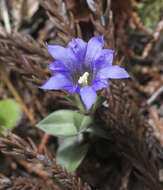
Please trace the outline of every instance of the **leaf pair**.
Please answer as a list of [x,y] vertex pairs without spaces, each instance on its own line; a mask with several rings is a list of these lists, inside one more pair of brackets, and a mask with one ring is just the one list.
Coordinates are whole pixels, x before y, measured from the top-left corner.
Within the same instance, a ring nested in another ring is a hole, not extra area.
[[60,111],[56,111],[51,114],[43,120],[37,124],[37,127],[49,134],[56,136],[68,137],[77,135],[87,129],[92,122],[92,120],[90,116],[87,116],[76,112],[71,110],[58,110]]
[[56,158],[57,162],[67,169],[70,172],[74,172],[84,158],[88,150],[88,144],[83,144],[82,140],[83,136],[83,132],[89,127],[92,122],[92,118],[89,116],[84,115],[71,110],[58,110],[60,111],[56,111],[51,114],[46,118],[39,123],[38,122],[37,127],[49,134],[56,136],[66,137],[63,142],[59,147],[57,151]]

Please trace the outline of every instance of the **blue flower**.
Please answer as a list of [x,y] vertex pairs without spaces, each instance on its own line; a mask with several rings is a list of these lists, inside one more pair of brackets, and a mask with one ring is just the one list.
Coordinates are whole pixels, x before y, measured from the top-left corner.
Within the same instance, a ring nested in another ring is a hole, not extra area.
[[108,87],[108,78],[115,79],[119,79],[126,78],[130,77],[128,73],[122,68],[118,66],[112,66],[113,60],[113,55],[114,51],[109,49],[103,49],[104,43],[103,36],[95,36],[90,39],[87,43],[82,40],[78,38],[73,38],[66,48],[59,45],[47,45],[48,50],[51,55],[56,61],[49,64],[48,68],[50,69],[53,74],[53,76],[48,79],[41,87],[42,89],[49,90],[58,90],[63,89],[71,93],[75,92],[79,94],[86,107],[88,111],[94,103],[96,98],[96,91],[103,89]]

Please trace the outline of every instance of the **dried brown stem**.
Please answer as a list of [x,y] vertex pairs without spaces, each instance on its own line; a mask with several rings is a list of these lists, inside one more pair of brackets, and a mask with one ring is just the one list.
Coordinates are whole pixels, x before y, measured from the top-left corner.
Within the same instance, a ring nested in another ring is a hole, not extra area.
[[0,66],[0,73],[2,77],[2,78],[9,89],[15,98],[21,106],[23,109],[27,117],[31,123],[32,126],[34,126],[36,122],[33,116],[30,112],[22,99],[12,84],[8,78],[8,77],[2,66]]
[[[47,183],[51,186],[55,186],[58,182],[62,188],[62,186],[69,190],[90,190],[89,184],[84,183],[84,185],[81,181],[81,179],[69,173],[59,165],[56,163],[55,159],[51,161],[46,155],[40,155],[36,150],[32,148],[34,146],[29,144],[21,138],[17,136],[9,131],[8,132],[8,138],[4,137],[0,137],[0,148],[1,152],[7,155],[9,155],[14,156],[19,164],[23,165],[29,172],[33,172],[39,176]],[[22,158],[24,159],[19,159]]]
[[152,49],[154,43],[159,39],[161,32],[163,29],[163,20],[161,20],[157,25],[157,26],[152,35],[152,39],[150,41],[145,47],[142,54],[142,58],[145,59],[149,54]]

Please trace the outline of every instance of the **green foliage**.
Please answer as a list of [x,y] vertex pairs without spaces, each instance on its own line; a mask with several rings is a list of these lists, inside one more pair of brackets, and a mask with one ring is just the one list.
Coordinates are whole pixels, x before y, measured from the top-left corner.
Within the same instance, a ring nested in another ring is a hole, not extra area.
[[66,99],[71,102],[78,107],[79,110],[83,113],[87,112],[86,111],[85,107],[82,101],[81,100],[80,96],[77,94],[74,95],[76,96],[71,95],[67,96],[65,96],[65,100]]
[[90,133],[90,137],[92,138],[95,136],[99,136],[99,137],[107,139],[105,132],[101,129],[95,126],[93,126],[93,115],[96,110],[99,106],[101,106],[104,101],[104,97],[97,97],[95,103],[89,112],[86,110],[84,105],[80,98],[79,94],[75,96],[70,95],[65,97],[67,100],[73,103],[79,108],[80,112],[79,114],[78,112],[71,110],[59,110],[54,112],[44,119],[37,124],[36,126],[40,129],[51,135],[65,137],[64,141],[59,147],[57,151],[56,158],[57,162],[67,169],[70,172],[74,172],[86,155],[88,150],[89,142],[86,145],[84,137],[86,135],[83,133]]
[[49,134],[56,136],[61,136],[66,137],[73,136],[77,135],[87,129],[92,122],[92,120],[90,116],[86,116],[84,115],[71,110],[58,110],[60,111],[56,111],[51,114],[43,120],[37,124],[37,127]]
[[[20,110],[20,105],[16,102],[10,99],[5,99],[7,100],[1,100],[0,103],[0,125],[4,127],[6,127],[6,128],[11,130],[16,125],[20,118],[21,108]],[[6,132],[4,130],[0,129],[0,133],[3,133],[1,134],[6,135]]]
[[97,96],[96,99],[95,103],[94,104],[91,109],[91,114],[94,114],[97,108],[99,108],[105,100],[105,98],[101,96]]
[[162,15],[160,14],[163,14],[162,9],[163,11],[163,1],[161,0],[144,0],[140,2],[138,7],[138,11],[142,21],[143,21],[144,24],[146,28],[153,28],[161,18]]
[[64,142],[60,145],[57,151],[56,157],[56,161],[64,167],[70,172],[74,172],[79,165],[82,161],[86,155],[86,154],[88,150],[88,144],[82,144],[79,142],[78,141],[78,137],[77,136],[73,137],[65,138]]
[[92,108],[91,108],[89,112],[86,110],[84,105],[79,95],[75,95],[75,96],[70,95],[65,97],[67,100],[73,103],[79,108],[80,112],[79,114],[78,112],[71,110],[59,110],[54,112],[38,123],[36,126],[40,129],[51,135],[65,137],[63,143],[59,145],[56,156],[56,161],[60,164],[70,172],[75,172],[76,169],[82,161],[86,155],[88,150],[89,142],[86,144],[84,139],[85,133],[90,133],[90,138],[92,138],[96,136],[103,138],[108,139],[107,136],[103,130],[93,124],[93,116],[96,110],[99,106],[101,106],[105,99],[101,96],[97,96],[96,101]]
[[66,137],[63,143],[59,146],[56,157],[57,162],[61,164],[64,167],[70,172],[74,172],[75,170],[84,158],[86,154],[88,149],[88,145],[84,144],[83,146],[82,141],[84,139],[80,139],[81,141],[79,142],[79,137],[83,137],[83,133],[92,123],[92,118],[89,116],[70,110],[59,110],[54,112],[37,124],[37,127],[49,134],[56,136],[59,136]]
[[[82,113],[88,112],[87,111],[84,105],[81,100],[79,95],[77,93],[76,96],[68,95],[70,96],[65,96],[65,100],[66,99],[71,102],[75,104],[73,105],[76,105],[81,112]],[[101,106],[105,99],[103,98],[105,97],[99,96],[98,97],[97,95],[96,100],[94,104],[90,110],[89,112],[92,114],[95,112],[97,108]]]

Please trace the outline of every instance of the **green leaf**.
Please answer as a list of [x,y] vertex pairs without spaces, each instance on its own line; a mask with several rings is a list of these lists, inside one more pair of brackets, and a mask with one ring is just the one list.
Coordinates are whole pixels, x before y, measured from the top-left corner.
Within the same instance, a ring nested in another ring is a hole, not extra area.
[[80,95],[76,94],[73,95],[65,96],[65,100],[66,99],[71,102],[75,104],[82,113],[86,113],[87,112],[85,107],[80,97]]
[[[90,116],[86,116],[81,114],[78,114],[78,117],[77,114],[74,118],[74,122],[77,129],[78,133],[80,133],[84,131],[89,127],[92,122],[92,118]],[[79,116],[80,115],[80,118]]]
[[57,163],[59,163],[62,167],[66,168],[69,172],[74,172],[79,165],[82,161],[86,155],[88,150],[88,144],[81,144],[77,141],[77,137],[68,137],[70,138],[66,138],[62,144],[59,147],[57,151],[56,158]]
[[76,106],[76,100],[75,96],[71,95],[68,95],[64,97],[65,99],[75,104]]
[[141,19],[141,20],[144,24],[147,29],[153,29],[157,24],[160,20],[161,18],[163,6],[163,1],[161,0],[154,0],[156,1],[150,0],[145,0],[139,3],[138,4],[138,12]]
[[106,99],[102,96],[98,96],[97,95],[96,100],[92,108],[91,113],[93,114],[96,110],[96,109],[100,107],[105,100]]
[[[16,125],[20,118],[21,113],[21,109],[19,104],[16,102],[10,99],[5,99],[7,100],[1,100],[0,103],[0,125],[6,127],[7,129],[11,129]],[[3,133],[1,134],[6,135],[6,132],[4,130],[0,129],[0,133]]]
[[47,133],[48,133],[55,136],[64,136],[62,137],[74,136],[88,128],[88,127],[92,122],[92,121],[91,117],[87,116],[84,115],[71,110],[59,110],[54,112],[47,117],[36,125],[39,128]]

